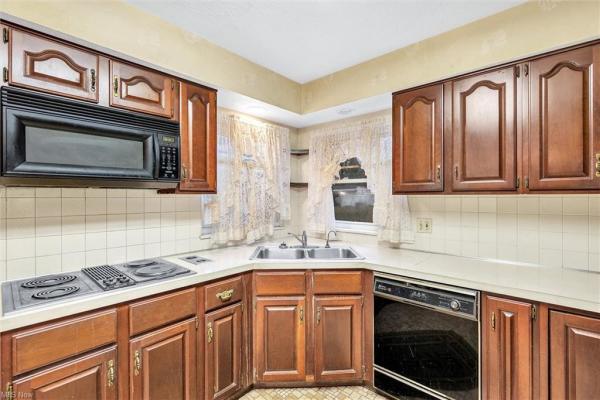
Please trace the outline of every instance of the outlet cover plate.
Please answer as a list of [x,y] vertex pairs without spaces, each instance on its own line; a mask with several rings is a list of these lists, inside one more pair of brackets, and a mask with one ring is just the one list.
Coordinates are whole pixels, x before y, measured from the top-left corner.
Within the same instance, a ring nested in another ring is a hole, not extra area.
[[432,231],[432,219],[430,218],[417,218],[417,233],[431,233]]

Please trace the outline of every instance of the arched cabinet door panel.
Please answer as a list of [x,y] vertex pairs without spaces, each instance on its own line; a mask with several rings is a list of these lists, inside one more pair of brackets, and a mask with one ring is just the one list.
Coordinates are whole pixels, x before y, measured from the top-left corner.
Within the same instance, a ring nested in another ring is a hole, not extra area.
[[594,101],[598,102],[600,79],[600,46],[591,46],[542,58],[530,63],[529,134],[529,162],[528,169],[530,190],[552,190],[569,189],[576,190],[600,188],[600,165],[596,166],[600,159],[600,135]]
[[10,55],[9,72],[9,84],[50,93],[87,101],[98,102],[99,72],[99,55],[49,39],[12,28],[5,28],[9,30]]
[[442,155],[443,121],[442,114],[443,86],[440,84],[393,95],[393,193],[399,193],[443,191],[443,166]]
[[516,190],[517,165],[516,160],[517,140],[516,117],[516,104],[517,96],[515,67],[503,69],[462,79],[452,82],[452,164],[452,191],[461,191]]
[[176,96],[178,83],[170,77],[139,67],[112,60],[110,62],[111,92],[109,97],[111,106],[139,112],[147,113],[169,118],[175,117]]
[[199,86],[186,83],[182,83],[180,101],[181,113],[180,117],[181,129],[181,158],[182,170],[179,190],[183,192],[194,192],[215,193],[217,189],[217,164],[216,160],[217,144],[217,132],[216,119],[217,95],[216,91]]

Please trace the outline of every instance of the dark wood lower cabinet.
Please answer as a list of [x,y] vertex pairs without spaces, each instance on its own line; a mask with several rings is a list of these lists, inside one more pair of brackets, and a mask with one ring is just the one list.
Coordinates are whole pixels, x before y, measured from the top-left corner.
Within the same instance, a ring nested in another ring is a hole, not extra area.
[[315,321],[315,377],[317,382],[322,382],[342,380],[362,380],[362,310],[363,296],[318,296],[314,298]]
[[60,364],[54,367],[45,368],[38,372],[14,381],[13,386],[13,399],[58,400],[117,400],[116,346],[83,356],[71,361]]
[[205,342],[205,399],[209,400],[218,399],[228,399],[242,388],[242,358],[243,354],[242,341],[242,304],[238,303],[210,313],[205,316],[206,337]]
[[190,400],[196,398],[196,319],[193,318],[144,335],[130,340],[130,400]]
[[532,324],[532,304],[523,302],[485,295],[483,299],[482,330],[482,389],[482,398],[488,400],[521,400],[532,399],[533,393],[533,382],[532,345],[533,341]]
[[256,378],[257,382],[289,382],[304,381],[306,377],[306,351],[305,296],[282,296],[274,297],[256,298],[254,342],[255,350],[254,357],[257,365]]
[[550,315],[549,349],[550,371],[549,381],[550,385],[550,398],[554,400],[583,400],[600,399],[600,319],[571,314],[551,310]]

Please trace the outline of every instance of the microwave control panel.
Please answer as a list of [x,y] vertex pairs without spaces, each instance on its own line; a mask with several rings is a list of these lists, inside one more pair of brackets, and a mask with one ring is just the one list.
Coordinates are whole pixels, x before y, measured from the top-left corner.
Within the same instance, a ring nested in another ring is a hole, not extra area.
[[168,135],[158,134],[159,148],[159,164],[158,179],[179,179],[179,137],[174,135]]

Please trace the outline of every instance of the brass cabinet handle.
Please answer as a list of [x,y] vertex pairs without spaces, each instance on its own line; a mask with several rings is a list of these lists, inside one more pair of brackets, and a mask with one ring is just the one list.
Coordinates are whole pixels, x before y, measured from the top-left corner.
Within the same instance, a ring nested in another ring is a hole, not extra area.
[[211,343],[213,339],[214,335],[212,324],[212,322],[209,322],[207,325],[207,337],[208,343]]
[[600,177],[600,153],[596,153],[595,156],[595,175],[596,177]]
[[90,90],[93,92],[97,91],[96,90],[96,71],[95,69],[91,69],[90,72]]
[[181,171],[182,179],[186,180],[187,178],[187,169],[185,165],[182,165],[181,167]]
[[115,380],[115,371],[114,360],[109,360],[107,364],[108,368],[107,375],[107,386],[111,388],[114,384]]
[[495,312],[492,312],[491,315],[491,319],[490,323],[491,325],[492,331],[495,331],[496,325],[496,319]]
[[299,310],[299,318],[301,322],[304,320],[304,309],[302,305]]
[[134,354],[134,375],[139,375],[141,368],[141,355],[139,350],[136,350]]
[[113,93],[114,97],[118,97],[119,91],[119,79],[117,75],[114,75],[113,80]]
[[316,320],[316,321],[317,326],[320,322],[321,318],[321,307],[318,307],[317,309]]
[[439,165],[437,165],[436,170],[436,180],[439,182],[441,178],[441,166]]
[[216,297],[220,299],[223,302],[225,302],[231,299],[233,295],[234,291],[234,289],[227,289],[229,290],[225,290],[216,294]]

